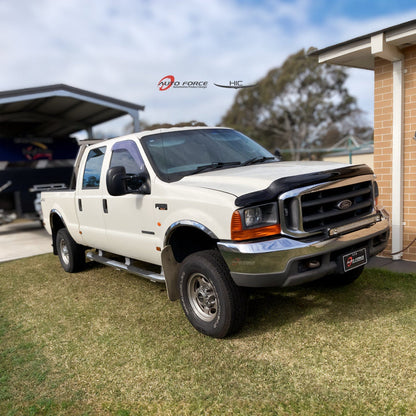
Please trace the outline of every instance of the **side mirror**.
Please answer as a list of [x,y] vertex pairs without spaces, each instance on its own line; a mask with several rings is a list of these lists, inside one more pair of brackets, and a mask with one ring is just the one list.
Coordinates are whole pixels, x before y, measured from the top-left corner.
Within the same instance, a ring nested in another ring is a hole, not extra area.
[[148,174],[144,172],[137,175],[127,174],[124,166],[116,166],[109,169],[106,176],[107,189],[110,195],[114,196],[118,196],[127,194],[131,193],[150,194],[150,183],[149,179]]
[[132,189],[133,192],[137,192],[141,194],[150,194],[150,180],[149,176],[147,172],[142,172],[137,175],[132,175],[130,179],[127,182],[127,187],[131,189]]
[[111,167],[107,172],[106,177],[107,189],[110,195],[117,196],[124,195],[128,193],[126,185],[126,179],[127,177],[125,168],[122,166]]

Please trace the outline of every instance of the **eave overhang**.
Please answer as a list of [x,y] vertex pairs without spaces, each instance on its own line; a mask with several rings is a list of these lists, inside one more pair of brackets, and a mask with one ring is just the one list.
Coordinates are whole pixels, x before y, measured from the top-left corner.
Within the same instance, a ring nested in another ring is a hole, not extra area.
[[319,63],[328,63],[357,68],[373,70],[376,56],[392,62],[402,59],[403,57],[401,50],[408,46],[416,44],[416,19],[408,22],[404,23],[362,36],[322,49],[314,51],[311,55],[318,57]]

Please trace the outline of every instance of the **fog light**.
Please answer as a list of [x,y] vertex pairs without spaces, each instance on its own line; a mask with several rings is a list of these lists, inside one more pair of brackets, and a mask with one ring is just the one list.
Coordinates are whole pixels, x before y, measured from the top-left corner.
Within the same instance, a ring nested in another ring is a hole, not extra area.
[[306,259],[302,261],[299,262],[298,267],[298,273],[302,273],[315,269],[319,268],[321,266],[321,262],[319,258],[316,258],[312,259]]

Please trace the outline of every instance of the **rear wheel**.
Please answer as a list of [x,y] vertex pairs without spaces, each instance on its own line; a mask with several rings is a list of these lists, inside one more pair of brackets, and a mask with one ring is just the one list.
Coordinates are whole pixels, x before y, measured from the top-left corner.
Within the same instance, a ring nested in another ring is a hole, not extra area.
[[69,273],[73,273],[81,270],[85,263],[85,248],[75,242],[71,236],[66,228],[62,228],[57,232],[56,239],[56,247],[58,254],[59,259],[62,266],[65,271]]
[[184,311],[189,321],[197,330],[206,335],[217,338],[222,338],[240,329],[244,323],[247,310],[247,293],[233,282],[228,269],[220,254],[214,250],[207,250],[192,254],[186,258],[182,264],[179,275],[179,284],[181,303]]

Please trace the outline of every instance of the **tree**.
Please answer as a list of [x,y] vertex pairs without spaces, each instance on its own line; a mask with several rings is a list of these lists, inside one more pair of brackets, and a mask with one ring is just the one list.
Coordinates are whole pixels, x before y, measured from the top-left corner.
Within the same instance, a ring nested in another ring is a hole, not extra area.
[[353,134],[356,128],[363,128],[363,120],[359,121],[361,112],[358,108],[355,98],[350,95],[345,85],[348,73],[341,67],[325,64],[320,64],[303,50],[288,57],[281,67],[273,69],[252,88],[242,89],[237,93],[233,104],[222,120],[221,124],[235,128],[252,137],[271,150],[278,148],[289,149],[292,159],[300,159],[302,152],[328,145],[328,140],[335,142],[347,134]]

